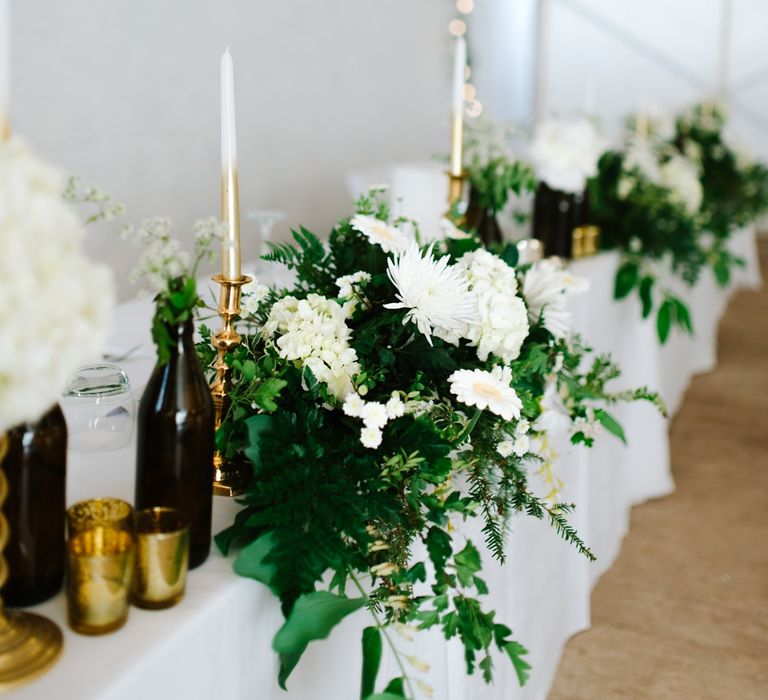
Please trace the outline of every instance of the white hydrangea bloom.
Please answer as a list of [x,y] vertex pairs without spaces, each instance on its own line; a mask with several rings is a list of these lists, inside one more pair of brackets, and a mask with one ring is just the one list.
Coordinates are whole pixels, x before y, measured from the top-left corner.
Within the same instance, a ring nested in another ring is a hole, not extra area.
[[81,252],[86,233],[75,211],[62,197],[65,180],[63,173],[37,157],[20,138],[14,137],[0,144],[0,433],[21,422],[35,420],[57,400],[70,374],[80,365],[98,357],[108,333],[114,301],[113,281],[109,270],[88,260]]
[[583,293],[589,289],[589,281],[573,275],[550,260],[542,260],[531,266],[525,275],[523,283],[523,296],[528,309],[528,314],[532,323],[542,323],[557,339],[566,336],[571,330],[572,324],[571,315],[566,307],[568,295]]
[[391,226],[386,222],[371,216],[358,214],[351,219],[350,223],[352,227],[365,235],[371,243],[379,245],[385,253],[397,253],[406,250],[414,241],[414,237],[396,226]]
[[462,270],[449,264],[448,255],[436,260],[431,249],[422,253],[414,243],[407,250],[388,262],[388,275],[397,291],[397,302],[385,304],[386,309],[408,309],[402,323],[414,322],[430,343],[432,334],[456,345],[464,333],[468,324],[476,322],[477,317],[476,302],[468,287],[468,283]]
[[264,328],[264,335],[268,338],[278,335],[274,342],[282,359],[297,362],[311,370],[319,382],[325,383],[333,396],[340,400],[353,392],[352,378],[361,371],[356,352],[349,344],[351,332],[346,323],[347,313],[339,304],[320,295],[311,294],[305,299],[300,300],[292,296],[285,297],[274,304]]
[[585,188],[587,179],[597,174],[597,165],[600,157],[605,149],[605,143],[592,123],[583,117],[575,120],[565,121],[550,119],[538,125],[535,130],[529,153],[537,178],[547,184],[551,189],[571,193],[581,193]]
[[700,209],[703,198],[703,189],[699,177],[699,171],[696,165],[684,156],[675,154],[661,166],[660,171],[661,184],[669,190],[673,201],[683,206],[689,215],[695,215]]
[[518,286],[515,271],[500,258],[482,248],[464,255],[456,265],[464,274],[477,306],[477,323],[468,323],[462,334],[477,348],[478,358],[484,362],[492,353],[507,363],[517,358],[523,343],[529,332],[529,327],[526,308],[523,302],[516,294]]
[[371,280],[371,274],[362,270],[352,274],[339,277],[336,281],[336,285],[339,289],[339,299],[351,299],[355,294],[355,288],[358,288]]
[[633,134],[629,138],[626,146],[622,169],[627,173],[637,172],[646,180],[653,184],[661,184],[661,174],[658,155],[655,149],[654,144],[648,137],[638,134]]
[[267,297],[269,293],[269,287],[258,283],[256,274],[250,272],[245,275],[251,277],[251,281],[242,287],[241,304],[241,309],[245,316],[252,316],[257,313],[261,304]]

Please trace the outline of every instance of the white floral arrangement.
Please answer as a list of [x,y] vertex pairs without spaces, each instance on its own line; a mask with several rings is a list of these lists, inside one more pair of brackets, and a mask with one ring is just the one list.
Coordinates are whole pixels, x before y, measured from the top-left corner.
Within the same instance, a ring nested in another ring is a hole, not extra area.
[[600,135],[592,122],[585,118],[578,118],[570,120],[549,119],[537,125],[529,150],[529,156],[538,180],[555,190],[576,195],[584,191],[588,179],[596,175],[598,162],[606,147],[606,143]]
[[84,226],[75,209],[63,196],[67,180],[63,172],[38,157],[20,137],[13,137],[0,145],[0,433],[21,422],[35,420],[57,400],[69,376],[79,365],[97,358],[107,337],[114,301],[113,281],[109,269],[91,261],[83,254]]

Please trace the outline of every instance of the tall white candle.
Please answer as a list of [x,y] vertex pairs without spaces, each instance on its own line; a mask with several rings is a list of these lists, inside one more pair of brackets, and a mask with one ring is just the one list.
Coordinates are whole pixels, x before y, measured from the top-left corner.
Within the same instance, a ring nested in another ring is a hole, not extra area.
[[451,135],[450,173],[455,176],[460,176],[462,172],[463,122],[464,94],[466,67],[466,42],[463,36],[459,36],[456,40],[453,77],[452,108]]
[[456,42],[454,60],[452,103],[452,108],[454,113],[462,111],[464,102],[464,92],[466,68],[466,39],[462,36],[458,36]]
[[9,136],[10,130],[10,13],[9,0],[0,0],[0,140],[5,140]]
[[224,278],[233,280],[241,278],[240,255],[239,207],[236,143],[236,130],[234,96],[233,63],[228,46],[221,59],[221,219],[229,225],[222,237],[222,274]]

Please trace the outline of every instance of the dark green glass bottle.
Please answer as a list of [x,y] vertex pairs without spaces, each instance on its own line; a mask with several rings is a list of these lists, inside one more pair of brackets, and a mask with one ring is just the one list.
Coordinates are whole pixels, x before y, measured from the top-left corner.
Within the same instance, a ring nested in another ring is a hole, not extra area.
[[177,326],[167,327],[174,344],[167,364],[155,367],[140,401],[137,430],[137,465],[135,495],[136,510],[157,506],[176,507],[186,515],[190,526],[190,569],[199,566],[208,558],[211,541],[211,531],[214,436],[214,409],[210,391],[194,346],[192,320]]
[[60,407],[55,405],[35,423],[25,423],[8,431],[8,452],[3,462],[3,468],[8,481],[8,497],[3,509],[9,524],[9,540],[4,552],[9,571],[8,580],[2,591],[4,602],[11,607],[27,606],[40,603],[54,596],[62,586],[65,568],[65,532],[67,431],[65,419]]

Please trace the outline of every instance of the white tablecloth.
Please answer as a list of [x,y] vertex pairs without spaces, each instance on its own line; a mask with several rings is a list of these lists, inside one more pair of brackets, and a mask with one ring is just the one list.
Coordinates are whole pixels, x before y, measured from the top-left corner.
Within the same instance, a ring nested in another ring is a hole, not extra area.
[[[206,564],[190,574],[187,596],[172,610],[155,612],[132,609],[126,627],[107,637],[83,637],[67,629],[64,596],[60,595],[36,609],[57,621],[65,631],[64,656],[49,674],[12,694],[20,700],[121,700],[173,698],[268,699],[275,698],[352,700],[358,698],[360,669],[360,630],[370,623],[364,610],[345,620],[326,641],[312,644],[289,681],[289,693],[282,692],[275,682],[277,663],[269,643],[281,620],[277,602],[263,585],[234,575],[231,561],[214,550]],[[594,449],[575,448],[562,457],[557,473],[567,484],[566,497],[579,505],[573,521],[599,558],[592,565],[565,544],[547,524],[524,517],[515,518],[509,541],[509,562],[502,567],[485,556],[486,579],[492,592],[489,604],[529,649],[534,672],[526,688],[518,689],[511,663],[500,657],[496,663],[496,684],[488,688],[479,677],[466,678],[461,647],[456,643],[446,644],[438,633],[421,634],[414,644],[396,637],[397,646],[430,662],[431,672],[422,677],[433,685],[437,699],[545,698],[566,641],[571,635],[590,626],[590,593],[595,581],[614,561],[627,528],[630,505],[646,499],[661,496],[672,491],[666,424],[648,404],[617,408],[630,442],[628,449],[606,433]],[[675,334],[663,349],[659,347],[653,322],[642,322],[635,298],[617,303],[610,298],[618,257],[608,253],[574,264],[574,271],[590,278],[592,291],[574,301],[575,325],[597,349],[611,351],[624,369],[624,385],[646,384],[661,390],[672,411],[678,406],[692,373],[710,369],[715,361],[717,324],[731,291],[738,286],[754,286],[759,282],[753,230],[736,235],[732,248],[749,261],[727,292],[717,288],[709,273],[689,295],[697,332],[695,339]],[[98,455],[70,454],[68,477],[68,502],[107,494],[132,500],[134,475],[134,445],[124,450]],[[148,333],[150,312],[149,302],[130,302],[118,308],[113,346],[124,349],[143,339],[144,351],[123,363],[137,389],[144,384],[154,361]],[[233,500],[215,498],[214,532],[229,524],[238,507]],[[387,656],[380,672],[380,682],[400,674]]]

